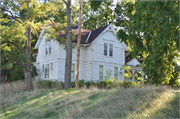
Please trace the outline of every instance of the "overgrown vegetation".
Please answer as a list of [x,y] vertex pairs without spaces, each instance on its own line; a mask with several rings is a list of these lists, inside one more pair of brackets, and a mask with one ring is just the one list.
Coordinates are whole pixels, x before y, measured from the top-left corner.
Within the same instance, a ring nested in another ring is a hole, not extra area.
[[11,92],[5,93],[7,92],[1,93],[0,99],[1,101],[0,108],[1,108],[0,113],[0,118],[63,118],[61,119],[68,118],[179,118],[179,94],[180,90],[173,90],[166,87],[161,87],[147,86],[144,88],[123,88],[123,87],[108,89],[100,89],[92,87],[89,88],[91,89],[83,88],[77,91],[73,89],[64,90],[58,89],[45,90],[43,89],[39,90],[25,91]]
[[139,59],[143,66],[143,72],[147,75],[148,79],[146,79],[149,83],[158,85],[161,84],[167,85],[168,84],[173,86],[177,86],[178,84],[179,67],[177,63],[180,57],[178,53],[179,45],[179,34],[178,36],[179,28],[179,1],[137,1],[134,3],[130,2],[126,2],[118,3],[115,11],[118,16],[115,21],[117,21],[116,26],[120,26],[124,29],[120,29],[117,33],[117,37],[118,39],[127,43],[130,50],[130,56]]

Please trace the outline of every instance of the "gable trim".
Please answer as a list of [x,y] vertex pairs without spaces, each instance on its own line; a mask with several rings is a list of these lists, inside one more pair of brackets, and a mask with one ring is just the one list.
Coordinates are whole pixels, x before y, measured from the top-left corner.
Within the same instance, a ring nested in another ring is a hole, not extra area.
[[[96,42],[97,39],[107,30],[108,30],[109,26],[113,27],[112,26],[110,23],[99,35],[95,38],[96,39],[92,41],[92,43],[93,45],[95,41]],[[116,34],[117,33],[112,30],[111,31],[112,31]],[[111,29],[112,29],[112,28],[111,27]]]
[[43,35],[46,29],[46,28],[45,26],[41,33],[39,38],[38,39],[38,40],[35,46],[35,49],[38,49],[39,46]]
[[91,30],[85,42],[86,44],[87,42],[88,41],[91,34]]
[[128,62],[125,64],[128,65],[134,60],[138,63],[135,65],[140,64],[142,64],[136,59],[134,58],[132,59]]

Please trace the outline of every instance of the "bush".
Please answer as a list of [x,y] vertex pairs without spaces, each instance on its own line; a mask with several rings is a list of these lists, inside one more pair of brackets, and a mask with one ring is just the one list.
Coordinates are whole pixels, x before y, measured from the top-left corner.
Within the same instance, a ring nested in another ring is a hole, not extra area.
[[[84,84],[84,80],[79,80],[79,88],[84,87],[85,83]],[[75,81],[72,81],[71,84],[71,88],[75,88]]]
[[37,84],[38,88],[63,88],[64,87],[64,83],[56,80],[57,81],[49,80],[41,80],[37,81]]
[[[109,89],[115,87],[123,87],[127,88],[132,87],[141,87],[141,86],[133,82],[129,82],[126,80],[122,81],[118,80],[110,79],[109,80],[101,81],[93,82],[95,81],[89,81],[85,82],[84,80],[79,80],[79,88],[85,87],[90,88],[92,86],[96,86],[98,88],[107,88]],[[38,81],[37,82],[37,88],[46,88],[44,89],[49,88],[64,88],[64,83],[56,80],[57,81],[49,80],[40,80]],[[75,88],[75,81],[72,81],[71,84],[71,88]]]

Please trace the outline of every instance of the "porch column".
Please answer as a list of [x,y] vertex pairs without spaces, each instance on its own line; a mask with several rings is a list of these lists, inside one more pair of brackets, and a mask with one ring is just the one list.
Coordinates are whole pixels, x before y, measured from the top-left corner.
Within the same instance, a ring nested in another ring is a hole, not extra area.
[[132,70],[133,82],[135,82],[135,76],[134,72],[135,72],[133,68]]
[[142,84],[144,84],[144,72],[142,71],[141,70],[142,74]]

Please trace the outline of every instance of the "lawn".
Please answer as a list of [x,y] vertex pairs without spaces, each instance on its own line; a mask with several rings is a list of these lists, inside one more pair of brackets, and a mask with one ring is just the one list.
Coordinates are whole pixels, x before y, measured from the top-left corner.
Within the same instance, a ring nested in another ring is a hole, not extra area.
[[66,90],[58,89],[44,90],[40,89],[31,91],[27,91],[11,92],[1,93],[0,99],[1,103],[0,108],[1,106],[0,118],[62,118],[60,119],[67,118],[127,118],[180,118],[179,100],[180,96],[179,97],[180,90],[175,90],[164,87],[145,86],[144,88],[122,88],[122,87],[110,89],[102,89],[92,88],[88,89],[84,88],[77,91],[73,89]]

